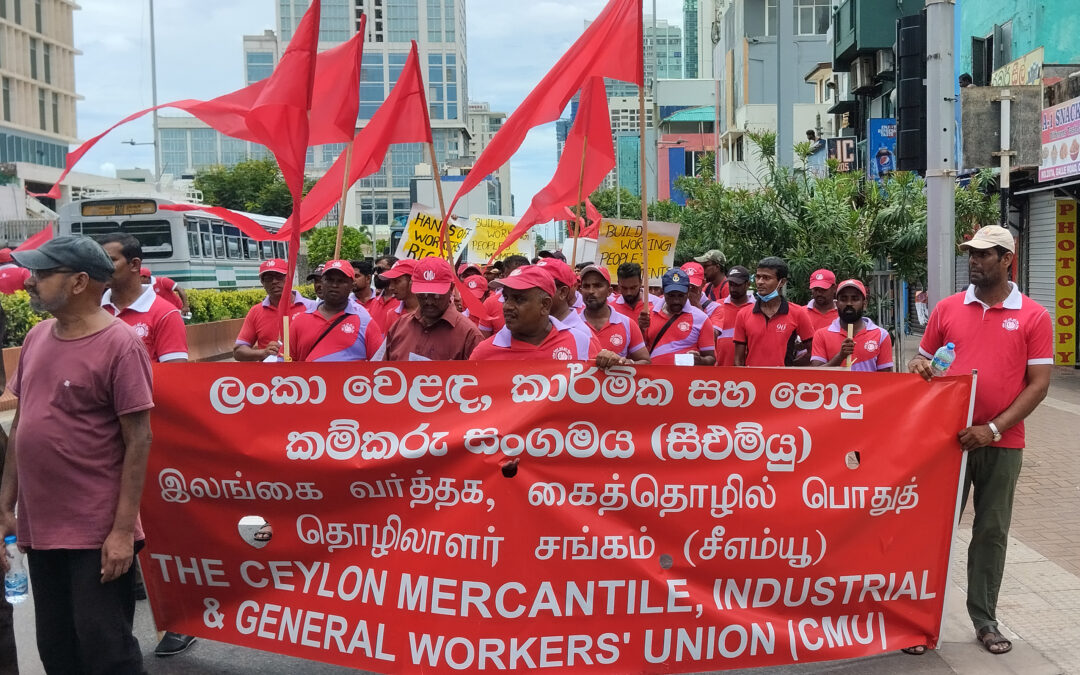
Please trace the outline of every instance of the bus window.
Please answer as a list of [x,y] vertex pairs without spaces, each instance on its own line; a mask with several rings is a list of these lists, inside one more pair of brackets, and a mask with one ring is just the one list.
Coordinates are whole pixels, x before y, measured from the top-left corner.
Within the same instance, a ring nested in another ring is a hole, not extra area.
[[261,244],[261,257],[265,260],[274,258],[273,242],[267,241],[263,241]]
[[216,258],[226,258],[226,253],[224,235],[220,234],[213,234],[214,244],[214,252]]
[[286,258],[286,248],[284,242],[274,242],[275,257],[280,258]]
[[208,233],[200,233],[201,241],[202,243],[203,257],[209,258],[213,258],[213,254],[212,235]]
[[259,251],[258,242],[246,237],[243,238],[245,259],[252,260],[258,260],[259,256]]
[[72,233],[79,233],[92,237],[121,232],[135,236],[139,241],[143,250],[143,259],[160,259],[171,258],[173,254],[173,236],[171,222],[164,220],[152,220],[148,221],[129,221],[121,223],[106,221],[76,223],[72,224]]
[[197,220],[188,218],[185,222],[187,234],[189,250],[189,257],[194,258],[201,257],[200,244]]
[[226,236],[226,244],[228,257],[232,259],[238,259],[242,257],[242,255],[239,238],[234,236]]

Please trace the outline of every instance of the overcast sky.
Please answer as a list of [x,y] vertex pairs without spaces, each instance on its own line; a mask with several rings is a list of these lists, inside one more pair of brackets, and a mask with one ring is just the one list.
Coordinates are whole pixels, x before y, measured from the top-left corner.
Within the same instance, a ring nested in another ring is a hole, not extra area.
[[[510,113],[581,33],[586,19],[595,18],[606,0],[466,0],[470,100],[490,102],[492,109]],[[243,87],[242,36],[275,28],[274,0],[155,0],[159,102],[186,98],[207,99]],[[85,98],[77,104],[79,139],[89,138],[132,112],[150,106],[152,100],[148,0],[93,0],[74,13],[75,46],[82,54],[75,59],[77,91]],[[512,186],[518,215],[524,212],[533,195],[549,181],[556,165],[554,124],[535,129],[512,160]],[[110,174],[115,168],[153,167],[152,146],[130,146],[121,140],[152,141],[150,117],[124,126],[102,141],[79,165],[81,171]],[[681,0],[656,0],[658,17],[682,25]],[[651,13],[651,2],[646,0],[646,11]]]

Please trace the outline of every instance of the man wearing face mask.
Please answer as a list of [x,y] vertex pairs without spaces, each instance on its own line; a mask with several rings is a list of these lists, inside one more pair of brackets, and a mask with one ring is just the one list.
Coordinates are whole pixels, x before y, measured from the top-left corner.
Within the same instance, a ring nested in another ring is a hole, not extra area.
[[[753,308],[739,313],[734,327],[735,366],[771,367],[808,365],[813,334],[813,329],[805,308],[788,302],[781,293],[788,280],[789,270],[786,261],[777,257],[767,257],[759,262],[755,274],[757,298]],[[796,346],[806,352],[796,359]]]
[[[839,317],[827,327],[817,330],[814,337],[811,364],[829,367],[842,367],[847,365],[847,358],[851,358],[851,370],[865,372],[891,371],[893,367],[892,343],[888,331],[875,325],[870,318],[864,316],[866,301],[866,287],[858,280],[851,279],[841,282],[837,287],[836,299]],[[847,337],[849,329],[853,337]]]

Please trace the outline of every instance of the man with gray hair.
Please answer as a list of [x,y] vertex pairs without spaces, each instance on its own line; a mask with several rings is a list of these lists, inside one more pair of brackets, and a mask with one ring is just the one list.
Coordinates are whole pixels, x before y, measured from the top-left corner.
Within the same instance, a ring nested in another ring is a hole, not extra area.
[[17,534],[19,547],[26,549],[35,608],[37,644],[41,660],[48,673],[143,673],[142,653],[132,631],[135,603],[134,557],[144,542],[138,514],[151,439],[152,375],[148,353],[134,329],[102,307],[102,295],[116,268],[102,247],[86,237],[66,236],[50,240],[37,249],[13,253],[16,262],[32,271],[25,284],[33,308],[55,316],[34,326],[24,340],[17,373],[8,388],[19,398],[0,485],[0,535]]

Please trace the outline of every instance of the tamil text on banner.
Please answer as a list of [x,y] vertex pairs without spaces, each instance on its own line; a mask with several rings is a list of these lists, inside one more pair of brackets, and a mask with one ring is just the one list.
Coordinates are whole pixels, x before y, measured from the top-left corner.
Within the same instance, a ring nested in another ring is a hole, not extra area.
[[391,364],[198,364],[155,367],[154,443],[141,511],[148,540],[141,560],[158,627],[239,645],[386,673],[478,671],[691,672],[859,657],[939,640],[962,457],[956,433],[967,424],[971,376],[923,380],[911,375],[765,369],[614,368],[604,373],[579,362],[428,363]]
[[1076,365],[1077,271],[1077,200],[1056,200],[1055,292],[1055,317],[1054,355],[1055,365]]
[[1059,105],[1043,110],[1041,136],[1042,153],[1039,171],[1039,181],[1044,181],[1068,177],[1080,174],[1080,98],[1075,98]]
[[[467,261],[471,263],[486,263],[503,243],[518,222],[517,218],[502,216],[473,215],[470,219],[472,234],[467,251]],[[501,257],[507,257],[511,255],[522,255],[531,260],[536,256],[536,242],[534,233],[529,232],[517,240],[502,252]]]
[[897,137],[897,123],[895,118],[870,118],[868,122],[867,160],[866,165],[869,178],[880,181],[884,177],[896,170],[895,156]]
[[448,252],[455,261],[464,247],[468,245],[472,230],[470,221],[461,221],[450,216],[447,231],[447,252],[442,249],[441,231],[442,217],[438,211],[418,204],[413,204],[404,232],[395,253],[398,258],[422,259],[430,256],[447,257]]
[[[595,262],[607,268],[613,280],[617,278],[617,269],[621,264],[629,262],[642,263],[642,221],[605,219],[600,222]],[[674,255],[681,225],[675,223],[655,222],[649,221],[648,225],[649,247],[648,275],[650,279],[658,279],[674,265]]]

